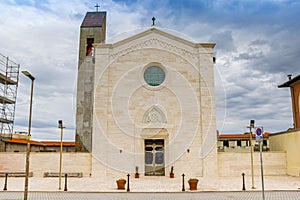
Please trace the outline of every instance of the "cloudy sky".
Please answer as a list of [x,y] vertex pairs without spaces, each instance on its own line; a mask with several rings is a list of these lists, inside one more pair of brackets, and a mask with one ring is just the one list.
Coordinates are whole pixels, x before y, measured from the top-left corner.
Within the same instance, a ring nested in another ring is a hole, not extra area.
[[[99,1],[81,0],[0,0],[0,53],[21,64],[21,70],[28,70],[35,78],[32,132],[33,139],[50,140],[59,140],[57,121],[62,118],[66,127],[64,140],[74,140],[76,108],[76,88],[79,29],[81,23],[87,11],[95,11],[94,5],[99,2],[101,11],[107,11],[107,40],[111,39],[122,33],[151,26],[151,17],[156,17],[156,25],[159,29],[179,32],[194,41],[201,42],[216,42],[215,53],[217,60],[215,65],[218,129],[221,133],[242,133],[246,131],[250,119],[255,119],[257,125],[264,126],[265,131],[278,132],[293,126],[292,119],[290,93],[288,88],[278,89],[277,85],[288,80],[286,74],[300,75],[300,22],[300,1],[296,0],[148,0],[103,0]],[[30,88],[30,80],[20,73],[15,122],[15,131],[27,131]]]

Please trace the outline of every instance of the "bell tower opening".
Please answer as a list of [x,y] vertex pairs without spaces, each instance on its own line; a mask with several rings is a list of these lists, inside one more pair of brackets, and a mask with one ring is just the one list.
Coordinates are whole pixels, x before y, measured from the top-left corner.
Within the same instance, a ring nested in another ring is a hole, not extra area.
[[86,56],[94,56],[94,45],[93,47],[94,42],[94,38],[87,38],[86,47]]

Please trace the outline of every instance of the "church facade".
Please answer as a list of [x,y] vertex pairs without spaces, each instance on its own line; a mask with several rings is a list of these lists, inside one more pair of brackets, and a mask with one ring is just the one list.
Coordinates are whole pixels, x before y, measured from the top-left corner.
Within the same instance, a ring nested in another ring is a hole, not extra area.
[[[147,30],[122,40],[109,44],[104,41],[93,44],[93,54],[86,53],[86,58],[80,63],[78,73],[76,129],[76,145],[77,151],[89,151],[95,159],[110,173],[133,173],[137,171],[143,176],[168,176],[172,166],[179,177],[183,172],[196,177],[217,176],[217,146],[214,83],[214,58],[213,53],[214,43],[195,43],[161,30],[153,26]],[[95,36],[91,35],[81,36],[81,41],[87,41],[85,48],[87,52],[88,41]],[[98,27],[105,30],[105,22]],[[98,12],[92,13],[99,16]]]

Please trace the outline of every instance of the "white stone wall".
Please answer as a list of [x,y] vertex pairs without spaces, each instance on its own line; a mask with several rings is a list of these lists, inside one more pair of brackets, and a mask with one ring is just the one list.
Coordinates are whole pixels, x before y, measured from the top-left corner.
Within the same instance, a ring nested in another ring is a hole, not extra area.
[[[63,162],[62,169],[63,173],[68,172],[76,172],[74,173],[82,172],[85,178],[91,174],[95,178],[105,179],[107,177],[112,177],[119,178],[130,172],[125,173],[120,171],[115,170],[106,165],[95,157],[93,157],[88,153],[63,153]],[[215,176],[224,177],[239,177],[244,172],[247,176],[251,176],[250,159],[250,153],[218,152],[218,163],[217,167],[218,169]],[[30,172],[33,172],[33,177],[43,177],[44,172],[59,172],[59,153],[30,153]],[[287,168],[286,163],[286,152],[264,152],[263,157],[264,171],[265,175],[286,175]],[[25,172],[25,161],[26,153],[14,153],[2,152],[0,155],[0,172]],[[192,151],[190,154],[186,154],[179,160],[175,162],[175,169],[174,171],[177,177],[183,173],[193,178],[193,171],[189,165],[183,163],[193,159]],[[255,176],[260,176],[260,166],[259,153],[255,152],[254,155],[254,162]],[[134,169],[132,169],[130,173],[134,174]],[[126,164],[120,161],[120,165]],[[143,173],[139,174],[143,178]]]
[[296,176],[300,176],[300,159],[299,154],[300,148],[299,144],[300,140],[300,130],[296,128],[296,130],[288,132],[277,133],[275,134],[271,134],[269,138],[270,146],[270,150],[273,151],[282,151],[286,152],[287,158],[287,174],[289,175]]
[[[59,173],[59,158],[60,154],[59,152],[55,153],[39,153],[31,152],[30,157],[30,172],[33,172],[33,177],[43,177],[44,172],[52,172]],[[62,161],[62,172],[80,173],[82,172],[84,176],[88,176],[91,172],[91,154],[85,153],[63,153]],[[0,153],[0,172],[25,172],[25,162],[26,152],[18,153],[2,152],[4,153]]]
[[[230,176],[234,177],[239,176],[244,172],[247,176],[251,176],[251,168],[250,153],[243,152],[239,153],[235,152],[218,152],[218,173],[220,177],[226,176]],[[286,161],[287,160],[285,152],[263,152],[263,159],[264,175],[268,176],[271,175],[286,175],[287,170]],[[260,152],[254,152],[253,156],[254,176],[260,176]]]

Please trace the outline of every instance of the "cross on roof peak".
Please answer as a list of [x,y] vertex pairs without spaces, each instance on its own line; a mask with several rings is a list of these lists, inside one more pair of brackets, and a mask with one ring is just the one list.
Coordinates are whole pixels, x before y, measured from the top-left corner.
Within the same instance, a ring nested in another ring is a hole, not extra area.
[[156,20],[154,16],[152,19],[152,26],[155,26],[155,20]]
[[94,7],[96,8],[96,12],[98,12],[98,7],[99,9],[100,5],[98,5],[98,2]]

